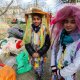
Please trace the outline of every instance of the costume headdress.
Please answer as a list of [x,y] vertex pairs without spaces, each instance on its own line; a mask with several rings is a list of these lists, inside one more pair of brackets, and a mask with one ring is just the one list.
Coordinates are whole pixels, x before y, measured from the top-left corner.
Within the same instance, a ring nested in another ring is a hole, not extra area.
[[[40,16],[42,19],[42,23],[45,27],[46,26],[47,31],[49,34],[49,27],[50,19],[48,13],[36,8],[33,8],[32,10],[25,14],[26,23],[27,25],[26,24],[26,29],[23,40],[25,41],[26,37],[28,40],[27,41],[30,41],[30,34],[31,36],[30,32],[31,28],[30,30],[32,21],[32,16],[36,15],[35,14]],[[26,42],[28,43],[30,42]]]

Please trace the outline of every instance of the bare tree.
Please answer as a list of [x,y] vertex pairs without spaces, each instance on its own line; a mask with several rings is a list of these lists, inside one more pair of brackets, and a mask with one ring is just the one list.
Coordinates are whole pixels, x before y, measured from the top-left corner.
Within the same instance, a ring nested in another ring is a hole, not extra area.
[[13,0],[10,1],[12,2],[9,3],[4,11],[2,10],[0,10],[1,13],[0,16],[4,15],[6,13],[10,6],[13,2]]

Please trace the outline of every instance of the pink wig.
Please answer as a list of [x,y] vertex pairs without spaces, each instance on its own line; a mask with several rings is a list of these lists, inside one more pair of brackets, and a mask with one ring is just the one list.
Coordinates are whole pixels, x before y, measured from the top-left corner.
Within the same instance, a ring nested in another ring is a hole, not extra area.
[[[55,34],[55,36],[54,35],[52,37],[54,37],[55,40],[57,36],[59,36],[59,34],[60,34],[61,30],[63,29],[62,22],[67,18],[71,16],[71,17],[74,17],[75,21],[79,31],[80,31],[80,8],[79,7],[76,7],[72,5],[70,6],[70,5],[66,6],[58,11],[56,16],[55,19],[52,20],[52,22],[54,26],[56,24],[56,26],[55,27],[53,27],[52,32],[50,33]],[[56,28],[56,29],[55,29]],[[55,31],[56,30],[56,31]]]
[[80,9],[74,6],[66,6],[59,11],[58,12],[56,16],[55,23],[63,24],[61,22],[67,18],[71,16],[74,17],[76,24],[80,31]]

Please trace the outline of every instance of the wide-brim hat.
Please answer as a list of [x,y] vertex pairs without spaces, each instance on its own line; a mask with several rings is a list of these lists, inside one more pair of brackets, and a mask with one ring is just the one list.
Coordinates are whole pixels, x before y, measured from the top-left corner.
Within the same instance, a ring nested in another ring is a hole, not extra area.
[[36,8],[32,8],[32,10],[31,10],[27,13],[25,14],[27,15],[31,15],[37,13],[37,14],[46,15],[48,13]]
[[31,17],[31,19],[34,14],[39,14],[42,19],[43,15],[47,20],[49,17],[48,13],[43,11],[40,9],[36,8],[32,8],[32,9],[26,12],[25,15],[25,17],[26,23],[29,17],[30,14]]

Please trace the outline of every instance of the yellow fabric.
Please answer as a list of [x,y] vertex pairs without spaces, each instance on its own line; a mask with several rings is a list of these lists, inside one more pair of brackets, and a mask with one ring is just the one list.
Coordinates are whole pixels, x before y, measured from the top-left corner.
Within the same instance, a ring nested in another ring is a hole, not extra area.
[[16,74],[14,70],[10,67],[6,65],[0,69],[0,80],[16,80]]
[[[32,42],[35,42],[33,43],[37,45],[41,48],[42,47],[45,41],[45,37],[44,32],[45,34],[45,29],[43,25],[42,25],[38,33],[33,32],[34,38],[32,35]],[[37,37],[41,39],[37,40]]]
[[66,54],[66,50],[65,49],[64,53],[62,53],[60,58],[58,62],[58,67],[60,70],[63,66],[63,62],[62,64],[64,58]]
[[23,39],[23,43],[26,44],[24,43],[29,43],[31,38],[31,25],[32,19],[31,21],[31,16],[29,16],[28,20],[27,20],[25,33]]
[[42,47],[45,41],[44,32],[43,26],[42,28],[41,26],[40,33],[41,33],[40,40],[41,44],[40,42],[40,49]]
[[34,62],[34,68],[38,68],[39,67],[39,63],[41,58],[39,57],[35,59],[38,60]]
[[[24,38],[23,38],[24,43],[28,44],[27,43],[30,43],[31,40],[32,30],[31,28],[32,28],[31,25],[29,25],[30,27],[26,27],[26,30],[24,35]],[[45,41],[44,32],[45,29],[43,25],[41,26],[41,28],[40,28],[40,32],[37,33],[40,35],[40,41],[39,41],[40,49],[43,45]],[[35,38],[34,38],[34,43],[35,43]],[[28,23],[29,23],[29,20],[28,20]],[[47,32],[46,32],[47,33]],[[36,37],[36,36],[35,37]]]
[[47,16],[43,16],[42,21],[42,23],[46,26],[46,30],[48,34],[50,34],[49,27],[50,27],[49,24],[49,20],[45,17]]

